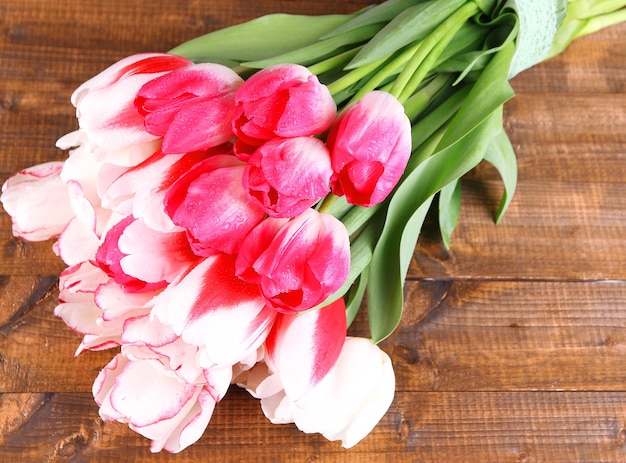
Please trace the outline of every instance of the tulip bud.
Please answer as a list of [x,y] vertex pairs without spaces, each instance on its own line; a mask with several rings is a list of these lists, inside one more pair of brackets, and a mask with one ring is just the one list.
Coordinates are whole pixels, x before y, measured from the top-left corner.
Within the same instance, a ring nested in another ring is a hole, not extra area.
[[233,138],[230,121],[234,111],[235,92],[243,81],[234,71],[222,65],[211,63],[202,63],[175,70],[145,84],[139,91],[134,101],[136,109],[145,119],[145,127],[149,133],[163,138],[162,152],[168,154],[177,154],[207,149],[224,143]]
[[193,64],[188,60],[179,56],[162,53],[147,53],[129,56],[119,61],[84,83],[73,93],[71,100],[76,109],[80,130],[87,133],[96,144],[106,149],[119,149],[127,145],[154,140],[158,137],[145,131],[143,118],[135,109],[133,102],[138,91],[145,83],[175,69]]
[[264,211],[249,199],[242,187],[242,177],[245,164],[232,155],[221,154],[209,157],[193,166],[171,186],[165,196],[165,211],[175,224],[186,229],[193,250],[197,255],[206,256],[221,252],[231,254],[236,253],[246,236],[265,216]]
[[278,138],[270,140],[257,149],[249,159],[243,177],[243,186],[249,197],[263,208],[268,215],[275,217],[294,217],[313,205],[328,194],[330,177],[332,173],[329,154],[323,142],[318,139],[309,137],[299,137],[295,138]]
[[331,179],[331,188],[334,194],[340,196],[345,195],[349,203],[366,207],[370,207],[383,201],[397,184],[407,164],[411,150],[411,126],[402,106],[392,95],[381,91],[374,91],[368,93],[360,100],[343,111],[333,125],[327,140],[327,145],[331,153],[331,160],[334,173]]
[[269,218],[265,220],[250,233],[243,244],[237,259],[237,275],[259,285],[262,293],[269,305],[279,312],[290,313],[309,309],[319,304],[341,287],[348,275],[350,263],[350,247],[348,234],[343,224],[331,215],[307,208],[303,213],[290,220]]
[[304,67],[296,64],[280,64],[259,71],[250,77],[238,90],[235,98],[236,108],[232,123],[234,133],[247,144],[258,146],[267,140],[277,137],[294,137],[320,134],[329,128],[336,115],[336,106],[328,88],[319,82],[318,78]]

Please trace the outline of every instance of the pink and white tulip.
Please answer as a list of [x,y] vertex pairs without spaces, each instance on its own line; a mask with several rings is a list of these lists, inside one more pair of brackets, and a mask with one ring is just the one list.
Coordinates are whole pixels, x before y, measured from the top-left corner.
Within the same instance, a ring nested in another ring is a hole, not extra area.
[[277,137],[289,137],[308,136],[320,134],[329,128],[336,115],[336,106],[327,87],[320,83],[317,77],[304,67],[296,64],[280,64],[259,71],[247,79],[237,92],[235,113],[233,117],[233,132],[246,143],[258,147],[265,141]]
[[140,219],[150,228],[163,232],[174,231],[177,227],[166,213],[164,204],[165,196],[170,186],[194,165],[212,155],[223,151],[212,150],[208,151],[201,151],[179,155],[165,155],[160,150],[156,152],[142,163],[129,169],[114,180],[102,193],[102,205],[123,216],[132,215]]
[[165,209],[173,223],[185,229],[194,252],[199,255],[206,256],[220,252],[231,254],[236,253],[249,232],[265,217],[264,211],[249,199],[242,187],[242,176],[246,165],[231,154],[212,156],[198,163],[192,167],[170,187],[164,199]]
[[366,207],[370,207],[383,201],[395,187],[403,173],[411,152],[411,124],[398,100],[390,94],[380,91],[368,92],[361,100],[343,110],[333,125],[327,139],[327,145],[331,153],[331,160],[334,173],[331,180],[331,190],[338,196],[345,196],[349,203]]
[[265,342],[265,360],[273,371],[280,372],[280,376],[282,387],[293,400],[298,400],[319,383],[333,367],[339,356],[346,337],[347,326],[344,299],[340,299],[319,309],[307,311],[297,314],[281,314],[277,319],[270,333]]
[[330,192],[329,183],[332,172],[329,153],[322,141],[311,137],[296,137],[294,138],[277,138],[270,140],[257,149],[248,160],[243,176],[243,186],[251,199],[260,205],[267,214],[273,217],[294,217],[316,203]]
[[71,201],[67,188],[60,175],[63,168],[63,162],[50,162],[31,167],[20,171],[8,179],[3,185],[0,199],[6,212],[12,217],[12,231],[14,235],[29,241],[44,241],[59,235],[74,216]]
[[395,377],[389,356],[370,340],[363,338],[347,337],[337,361],[327,374],[303,396],[293,398],[287,389],[282,387],[282,372],[262,363],[258,364],[250,371],[240,377],[239,385],[246,388],[255,397],[260,398],[263,412],[272,423],[279,424],[294,423],[302,431],[308,433],[320,433],[327,439],[333,441],[340,440],[345,448],[352,448],[368,435],[382,418],[392,403],[395,391]]
[[243,82],[242,78],[228,67],[212,63],[202,63],[177,69],[146,83],[139,91],[134,101],[137,111],[144,117],[146,129],[149,133],[163,138],[162,151],[167,154],[182,153],[202,150],[223,144],[233,138],[230,121],[234,112],[235,92]]
[[312,209],[306,209],[303,213],[289,220],[269,218],[265,220],[251,232],[242,246],[237,261],[237,274],[251,282],[258,284],[262,293],[269,305],[279,312],[289,313],[303,311],[316,306],[341,287],[348,275],[350,263],[350,245],[347,231],[342,223],[330,214],[320,213]]
[[199,347],[198,361],[205,367],[230,367],[246,358],[264,342],[276,316],[275,312],[268,308],[256,285],[245,282],[235,276],[235,257],[224,254],[217,254],[204,259],[179,281],[170,285],[156,298],[152,313],[163,323],[172,327],[175,333],[187,343]]
[[179,56],[161,53],[146,53],[129,56],[117,62],[84,83],[73,93],[71,100],[76,109],[80,130],[86,133],[97,145],[107,149],[116,150],[128,145],[154,140],[159,137],[145,130],[143,118],[134,107],[134,99],[140,88],[146,83],[173,70],[191,65],[190,61]]
[[104,421],[117,421],[128,424],[131,429],[152,440],[151,451],[158,452],[164,449],[170,452],[179,452],[199,439],[208,425],[218,399],[214,395],[208,384],[191,384],[183,381],[157,359],[145,359],[131,360],[119,353],[99,374],[93,386],[93,395],[100,408],[100,415]]

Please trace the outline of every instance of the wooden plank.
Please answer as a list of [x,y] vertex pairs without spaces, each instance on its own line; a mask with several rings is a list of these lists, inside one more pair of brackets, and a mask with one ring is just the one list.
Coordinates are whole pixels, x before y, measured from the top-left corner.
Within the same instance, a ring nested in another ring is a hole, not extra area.
[[[398,389],[405,391],[481,391],[556,390],[626,390],[626,371],[622,368],[626,347],[626,282],[559,282],[450,280],[446,281],[410,281],[406,287],[407,301],[401,328],[381,345],[391,356],[398,379]],[[81,338],[52,314],[56,302],[55,277],[12,277],[3,281],[3,288],[9,288],[0,325],[0,392],[46,391],[51,392],[89,392],[98,372],[117,351],[87,352],[72,358]],[[363,312],[351,328],[352,335],[368,336],[367,320]]]
[[492,219],[500,199],[501,185],[499,180],[482,181],[476,180],[463,182],[463,202],[459,224],[452,237],[450,250],[446,250],[441,241],[437,228],[432,222],[423,230],[409,270],[409,278],[510,278],[565,280],[626,279],[626,183],[583,183],[546,181],[524,181],[519,183],[516,195],[507,213],[498,225]]
[[416,392],[398,394],[390,411],[379,425],[359,446],[347,451],[317,435],[304,435],[292,425],[270,425],[263,416],[258,403],[242,390],[236,388],[219,404],[202,439],[179,455],[149,453],[147,440],[117,423],[101,423],[89,394],[4,394],[0,396],[1,436],[0,458],[7,462],[75,461],[106,462],[115,461],[192,462],[218,456],[220,462],[275,462],[294,463],[304,461],[363,463],[371,462],[394,463],[399,461],[433,463],[445,461],[464,462],[541,462],[564,463],[592,461],[596,463],[624,461],[625,453],[626,392],[522,392],[438,393]]
[[[434,222],[425,227],[409,271],[409,278],[527,278],[550,279],[626,279],[626,244],[623,238],[626,234],[626,182],[556,182],[545,178],[541,181],[520,181],[515,198],[501,223],[496,225],[492,218],[498,204],[502,190],[500,181],[481,179],[477,175],[463,183],[463,203],[458,228],[453,235],[451,250],[444,249]],[[27,243],[10,236],[10,218],[3,213],[0,217],[0,246],[3,258],[0,262],[0,274],[25,275],[58,273],[64,266],[51,250],[51,243]],[[615,167],[610,172],[622,172],[624,162],[614,155]]]

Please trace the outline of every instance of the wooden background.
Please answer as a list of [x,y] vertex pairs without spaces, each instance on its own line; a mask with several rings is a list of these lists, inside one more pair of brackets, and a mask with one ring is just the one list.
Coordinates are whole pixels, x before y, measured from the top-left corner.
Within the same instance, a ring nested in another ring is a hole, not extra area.
[[[149,453],[148,442],[122,425],[100,422],[90,391],[92,382],[112,353],[88,353],[72,358],[80,339],[53,315],[60,262],[51,252],[50,243],[28,244],[11,237],[9,217],[0,214],[0,462],[165,462],[486,462],[553,463],[626,461],[626,26],[620,25],[577,41],[564,54],[513,79],[517,97],[506,106],[506,125],[519,157],[520,180],[517,193],[506,218],[497,226],[491,221],[502,187],[494,170],[482,165],[464,181],[464,206],[450,252],[444,249],[433,224],[427,225],[414,256],[406,289],[406,312],[400,329],[382,345],[394,361],[398,389],[393,405],[374,432],[349,452],[317,435],[305,435],[290,425],[269,425],[257,402],[235,387],[220,404],[202,440],[179,455]],[[65,156],[53,147],[56,139],[77,126],[68,96],[79,84],[119,58],[141,51],[163,51],[205,32],[273,12],[317,14],[353,12],[373,1],[206,0],[155,2],[135,0],[2,0],[0,7],[0,183],[19,168]],[[354,332],[364,333],[365,321],[359,318]]]

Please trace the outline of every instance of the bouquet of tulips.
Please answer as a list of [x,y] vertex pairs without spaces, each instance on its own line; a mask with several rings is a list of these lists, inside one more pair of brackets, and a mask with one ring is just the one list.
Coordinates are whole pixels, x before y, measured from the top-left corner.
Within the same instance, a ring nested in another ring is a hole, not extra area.
[[[12,218],[14,235],[33,241],[55,239],[53,248],[67,266],[59,278],[59,303],[54,312],[83,337],[77,352],[118,348],[96,379],[92,390],[103,420],[118,420],[152,441],[151,451],[179,452],[200,438],[216,406],[232,383],[248,389],[272,423],[294,423],[299,429],[353,446],[372,430],[393,401],[395,379],[390,359],[378,346],[399,324],[403,302],[403,283],[425,215],[438,195],[439,225],[446,246],[459,216],[462,176],[485,159],[503,176],[504,194],[496,220],[504,213],[516,186],[516,159],[502,124],[502,106],[514,95],[508,81],[515,74],[563,50],[575,38],[626,19],[625,0],[390,0],[350,15],[304,16],[270,15],[197,38],[166,53],[139,54],[122,59],[80,86],[72,96],[80,128],[62,137],[56,146],[70,151],[67,160],[26,168],[4,182],[1,201]],[[347,336],[347,330],[366,296],[371,339]]]

